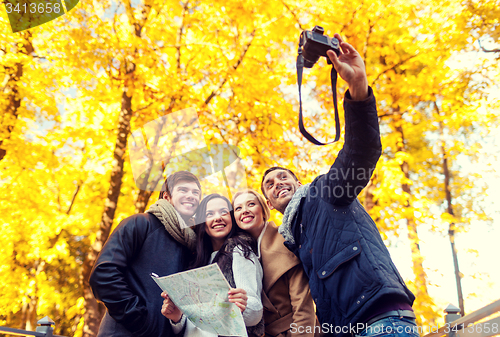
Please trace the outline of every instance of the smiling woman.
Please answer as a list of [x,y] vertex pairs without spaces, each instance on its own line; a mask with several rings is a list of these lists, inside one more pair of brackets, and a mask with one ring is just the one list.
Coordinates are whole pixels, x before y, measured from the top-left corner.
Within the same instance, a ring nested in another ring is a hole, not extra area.
[[[320,327],[315,315],[315,311],[307,277],[300,262],[296,256],[284,246],[284,239],[279,233],[275,224],[267,221],[270,216],[270,211],[263,197],[256,191],[248,189],[236,193],[233,198],[233,205],[237,227],[244,230],[257,240],[258,248],[258,257],[262,264],[264,274],[262,299],[264,307],[265,336],[277,336],[288,337],[292,335],[297,336],[311,337],[320,333]],[[272,193],[280,197],[285,198],[290,189],[292,177],[285,174],[279,174],[268,180],[267,184],[279,186]]]
[[228,204],[223,198],[214,198],[207,202],[206,209],[206,213],[205,230],[212,243],[212,247],[214,251],[219,251],[232,229],[232,221]]
[[[218,194],[211,194],[204,198],[199,205],[196,216],[197,230],[197,243],[195,260],[190,268],[197,268],[214,262],[218,264],[231,287],[228,295],[229,301],[238,306],[242,313],[249,337],[263,336],[264,330],[264,322],[262,316],[263,307],[261,300],[263,271],[256,255],[256,240],[236,226],[230,200]],[[184,336],[217,336],[208,332],[200,330],[190,321],[186,319],[182,313],[169,298],[167,293],[161,293],[165,300],[162,309],[162,314],[170,320],[175,333],[179,334],[186,325]],[[183,202],[181,197],[178,202]]]

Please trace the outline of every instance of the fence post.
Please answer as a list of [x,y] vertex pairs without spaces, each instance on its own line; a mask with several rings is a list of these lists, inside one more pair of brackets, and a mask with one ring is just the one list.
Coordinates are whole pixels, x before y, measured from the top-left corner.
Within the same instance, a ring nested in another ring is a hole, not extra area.
[[448,326],[449,332],[448,337],[455,337],[458,330],[461,328],[457,326],[455,329],[451,329],[451,327],[452,323],[461,317],[459,308],[451,304],[449,304],[447,308],[444,310],[446,314],[445,317],[445,321],[447,328]]
[[53,329],[52,325],[55,325],[55,322],[47,316],[44,317],[37,322],[38,325],[36,329],[36,332],[45,333],[45,337],[52,337],[54,329]]

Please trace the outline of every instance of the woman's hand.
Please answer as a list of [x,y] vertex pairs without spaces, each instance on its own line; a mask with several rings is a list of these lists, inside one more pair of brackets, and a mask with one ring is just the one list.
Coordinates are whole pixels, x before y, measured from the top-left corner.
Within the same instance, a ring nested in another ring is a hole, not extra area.
[[164,316],[172,321],[172,322],[177,323],[181,320],[182,316],[182,312],[180,310],[171,300],[166,292],[162,292],[161,295],[164,299],[162,307],[161,312]]
[[246,308],[248,296],[245,290],[240,288],[231,288],[228,293],[229,302],[236,304],[240,309],[243,313]]

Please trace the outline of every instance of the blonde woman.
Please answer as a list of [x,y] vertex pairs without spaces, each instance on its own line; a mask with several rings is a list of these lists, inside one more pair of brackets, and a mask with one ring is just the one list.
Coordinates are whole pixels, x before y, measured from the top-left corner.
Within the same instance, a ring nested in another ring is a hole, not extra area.
[[318,335],[321,327],[317,324],[313,302],[310,292],[308,279],[298,258],[284,246],[284,239],[278,232],[277,226],[273,222],[269,222],[270,211],[263,197],[256,191],[248,189],[237,193],[233,196],[233,206],[235,219],[238,226],[257,240],[258,248],[258,257],[262,264],[264,276],[263,281],[262,303],[264,307],[265,336],[311,336]]

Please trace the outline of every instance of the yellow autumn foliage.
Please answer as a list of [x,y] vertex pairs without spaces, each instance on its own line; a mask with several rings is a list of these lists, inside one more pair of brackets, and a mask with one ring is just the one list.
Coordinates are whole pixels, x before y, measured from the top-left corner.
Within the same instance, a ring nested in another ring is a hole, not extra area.
[[[474,161],[485,137],[498,117],[498,104],[487,97],[492,82],[486,78],[486,70],[497,71],[499,67],[482,60],[475,69],[455,69],[450,65],[455,56],[471,51],[470,35],[487,32],[498,42],[498,0],[472,0],[465,3],[392,0],[388,2],[285,0],[260,2],[251,0],[209,1],[82,1],[67,15],[23,33],[11,34],[5,13],[0,10],[0,216],[2,227],[0,234],[0,324],[18,328],[33,327],[38,319],[48,314],[56,323],[56,334],[82,337],[89,324],[84,315],[90,311],[83,270],[90,267],[87,258],[99,236],[104,209],[112,209],[111,228],[138,210],[137,202],[142,193],[137,187],[129,157],[130,148],[117,148],[117,136],[128,136],[150,122],[178,110],[195,108],[206,143],[235,145],[240,151],[249,187],[259,190],[261,176],[266,168],[277,165],[292,168],[303,183],[311,182],[318,174],[327,172],[344,141],[320,148],[308,143],[298,132],[298,102],[295,69],[297,42],[300,31],[321,24],[330,37],[337,31],[363,55],[368,77],[377,99],[384,151],[371,182],[373,189],[360,195],[363,202],[373,202],[370,212],[386,240],[396,237],[403,226],[418,231],[418,224],[431,222],[437,232],[447,232],[449,223],[455,222],[465,230],[472,220],[489,220],[479,203],[478,192],[484,193],[482,176],[462,173],[461,160]],[[335,129],[328,65],[322,58],[313,69],[305,71],[303,85],[304,121],[307,129],[319,139],[331,140]],[[426,292],[425,261],[418,250],[418,236],[404,238],[411,250],[415,278],[406,281],[418,296],[415,308],[420,323],[433,322],[441,315]],[[446,199],[443,183],[443,147],[451,169],[455,216],[446,213]],[[338,84],[339,108],[343,127],[342,98],[347,86],[340,78]],[[108,199],[113,186],[119,186],[116,200]],[[146,196],[146,206],[157,198],[157,192]],[[273,212],[271,220],[281,223],[281,215]],[[126,160],[117,166],[116,153]],[[125,110],[130,118],[128,124],[123,122]],[[184,130],[169,130],[180,136]],[[120,132],[118,125],[129,126]]]

